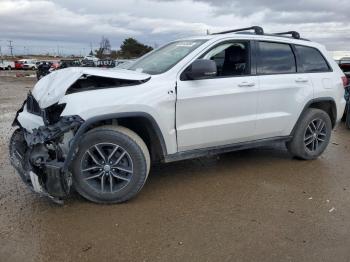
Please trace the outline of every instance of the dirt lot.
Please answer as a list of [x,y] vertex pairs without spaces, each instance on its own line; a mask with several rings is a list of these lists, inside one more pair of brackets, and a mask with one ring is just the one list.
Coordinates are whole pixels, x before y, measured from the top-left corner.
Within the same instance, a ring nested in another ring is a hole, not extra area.
[[7,144],[11,131],[10,124],[17,109],[34,83],[34,78],[0,77],[0,133],[0,261],[269,261],[338,261],[350,261],[350,184],[349,161],[350,131],[341,126],[333,133],[332,142],[323,156],[315,161],[300,161],[292,159],[282,145],[226,154],[219,157],[205,158],[153,167],[148,181],[139,196],[124,205],[98,205],[90,203],[76,195],[67,200],[64,206],[59,206],[29,191],[15,174],[7,159]]

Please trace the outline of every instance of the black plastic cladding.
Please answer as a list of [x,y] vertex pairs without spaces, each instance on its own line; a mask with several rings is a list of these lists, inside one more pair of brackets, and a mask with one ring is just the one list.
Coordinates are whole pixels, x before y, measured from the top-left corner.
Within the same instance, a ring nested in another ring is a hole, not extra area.
[[94,124],[102,121],[111,120],[130,117],[143,117],[147,118],[151,122],[154,129],[159,139],[161,146],[163,156],[167,156],[167,151],[165,141],[162,133],[157,123],[153,117],[147,113],[141,112],[130,112],[128,113],[120,113],[108,114],[95,117],[89,119],[84,122],[80,127],[76,133],[72,141],[71,140],[70,148],[65,160],[62,170],[64,172],[68,171],[69,166],[74,156],[76,150],[82,138],[84,133]]

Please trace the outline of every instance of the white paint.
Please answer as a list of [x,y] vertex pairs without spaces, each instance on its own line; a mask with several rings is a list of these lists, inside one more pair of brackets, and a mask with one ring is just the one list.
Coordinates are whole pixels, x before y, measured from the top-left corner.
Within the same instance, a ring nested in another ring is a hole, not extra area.
[[18,114],[18,120],[23,128],[24,128],[30,132],[32,132],[32,130],[44,125],[44,122],[41,116],[38,116],[27,112],[26,105],[25,105],[22,112]]
[[90,75],[113,78],[133,80],[142,80],[146,79],[150,77],[149,75],[128,70],[120,69],[87,68],[80,67],[72,68],[68,68],[55,71],[41,79],[35,86],[33,90],[33,95],[38,102],[41,108],[45,108],[55,103],[64,96],[68,88],[83,75]]
[[[83,75],[91,75],[133,80],[146,80],[150,75],[133,71],[118,69],[70,68],[57,71],[39,80],[32,93],[39,103],[40,107],[44,108],[55,103],[67,103],[61,116],[78,115],[85,120],[93,117],[111,113],[136,112],[142,112],[151,115],[159,126],[164,138],[167,150],[169,154],[192,149],[223,145],[238,142],[242,142],[290,134],[305,105],[313,98],[331,97],[335,100],[337,107],[337,121],[341,118],[345,108],[344,91],[341,79],[344,75],[336,63],[322,45],[307,41],[279,37],[242,34],[226,34],[200,37],[208,40],[165,73],[152,76],[150,80],[140,85],[87,91],[65,95],[68,88]],[[297,44],[314,47],[320,50],[327,59],[334,72],[320,73],[233,77],[191,81],[180,81],[180,75],[186,67],[216,44],[229,40],[250,40],[248,39]],[[20,123],[29,130],[42,124],[42,120],[33,115],[29,115],[24,112],[19,117]],[[177,95],[174,89],[177,83]],[[251,85],[242,86],[244,82]],[[189,38],[184,40],[199,39]]]
[[44,191],[39,181],[38,176],[33,172],[31,171],[29,172],[30,176],[31,182],[33,186],[34,191],[38,193],[40,193],[44,192]]

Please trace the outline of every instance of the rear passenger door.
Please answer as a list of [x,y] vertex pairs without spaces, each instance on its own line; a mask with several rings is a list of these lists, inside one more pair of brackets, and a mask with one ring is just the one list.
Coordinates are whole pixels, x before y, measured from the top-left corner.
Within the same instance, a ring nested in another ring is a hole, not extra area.
[[290,134],[304,105],[306,97],[312,99],[313,95],[312,85],[307,74],[298,74],[296,54],[293,46],[287,43],[262,41],[256,41],[256,55],[257,73],[259,76],[259,86],[257,112],[257,122],[256,126],[257,138],[261,139],[279,136],[286,136]]

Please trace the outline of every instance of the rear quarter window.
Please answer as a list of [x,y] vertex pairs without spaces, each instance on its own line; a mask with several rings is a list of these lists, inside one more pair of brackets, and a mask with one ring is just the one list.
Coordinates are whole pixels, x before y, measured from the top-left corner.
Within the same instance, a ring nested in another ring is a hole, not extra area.
[[259,56],[257,68],[259,74],[277,74],[296,73],[296,60],[292,48],[289,44],[282,43],[266,42],[258,42]]
[[332,70],[323,56],[320,52],[320,51],[315,48],[303,46],[296,45],[295,47],[298,53],[300,59],[301,67],[299,71],[301,71],[307,73],[324,72],[328,72]]

